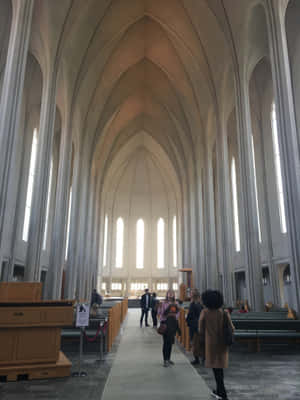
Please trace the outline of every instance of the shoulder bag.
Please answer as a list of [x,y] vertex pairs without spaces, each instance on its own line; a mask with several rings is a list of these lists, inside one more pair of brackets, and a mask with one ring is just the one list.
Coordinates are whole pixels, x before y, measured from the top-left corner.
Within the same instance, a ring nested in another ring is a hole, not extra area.
[[230,323],[227,313],[224,310],[223,312],[223,327],[224,341],[225,345],[230,346],[233,344],[234,340],[234,334],[232,326]]

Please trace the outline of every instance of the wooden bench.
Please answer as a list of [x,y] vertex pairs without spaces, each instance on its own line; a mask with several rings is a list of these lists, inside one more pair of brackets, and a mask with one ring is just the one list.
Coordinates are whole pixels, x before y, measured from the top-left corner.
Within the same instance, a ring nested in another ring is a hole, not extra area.
[[261,351],[261,344],[265,343],[280,344],[300,344],[300,321],[288,319],[285,313],[274,312],[271,317],[265,317],[269,312],[265,313],[257,313],[241,314],[237,317],[235,313],[231,315],[233,323],[235,327],[235,340],[238,342],[247,343],[249,348],[255,351]]

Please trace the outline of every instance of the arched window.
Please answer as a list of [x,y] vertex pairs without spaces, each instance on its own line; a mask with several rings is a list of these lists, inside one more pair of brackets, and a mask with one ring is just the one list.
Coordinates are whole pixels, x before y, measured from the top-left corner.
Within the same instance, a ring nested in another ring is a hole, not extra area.
[[177,267],[177,227],[176,216],[174,216],[173,219],[173,266],[176,267]]
[[233,156],[231,164],[231,179],[232,187],[233,207],[234,223],[235,243],[235,248],[238,253],[240,250],[240,234],[239,221],[238,204],[237,187],[236,168],[235,159]]
[[70,188],[69,201],[68,213],[67,230],[66,243],[65,256],[65,260],[67,260],[69,244],[70,225],[71,212],[72,200],[72,187]]
[[136,238],[136,268],[139,269],[143,269],[144,267],[144,222],[141,218],[137,221]]
[[107,264],[107,246],[108,228],[108,217],[109,216],[105,215],[104,233],[103,253],[103,266],[105,267]]
[[157,266],[159,269],[163,269],[165,265],[164,264],[164,220],[161,218],[159,218],[157,225]]
[[46,248],[47,242],[48,229],[49,215],[50,208],[51,190],[52,181],[53,167],[53,159],[51,159],[50,170],[48,188],[47,198],[46,215],[46,219],[44,232],[43,245],[43,250],[47,249]]
[[282,173],[279,147],[278,138],[278,130],[277,126],[276,107],[273,101],[271,111],[271,117],[272,133],[273,145],[274,157],[276,177],[276,183],[277,189],[278,201],[280,220],[281,229],[282,233],[287,233],[286,219],[284,202],[283,191]]
[[33,190],[35,171],[36,158],[37,152],[38,134],[37,130],[35,127],[33,134],[30,162],[29,171],[27,190],[26,200],[25,207],[25,213],[23,229],[22,238],[25,241],[29,240],[28,239],[29,227],[31,211],[32,200]]
[[261,233],[260,217],[259,210],[258,196],[257,183],[256,169],[255,158],[255,152],[253,135],[251,135],[251,140],[252,154],[254,173],[254,180],[255,192],[256,208],[257,212],[258,228],[258,232],[259,240],[260,244],[262,242]]
[[122,268],[123,266],[123,252],[124,232],[124,223],[122,218],[118,218],[117,220],[116,243],[116,268]]

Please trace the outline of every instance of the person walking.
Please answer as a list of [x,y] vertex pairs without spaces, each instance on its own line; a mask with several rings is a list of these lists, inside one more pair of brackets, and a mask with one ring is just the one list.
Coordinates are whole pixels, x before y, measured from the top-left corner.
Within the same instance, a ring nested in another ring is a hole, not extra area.
[[213,391],[212,395],[214,395],[217,400],[228,400],[227,394],[224,383],[224,368],[228,368],[229,348],[225,343],[224,332],[224,318],[227,318],[227,322],[234,331],[234,328],[229,313],[222,310],[223,302],[223,296],[219,291],[211,290],[207,290],[201,295],[203,304],[206,308],[202,310],[199,320],[199,334],[204,344],[205,362],[205,368],[212,368],[216,382],[216,390]]
[[200,364],[198,351],[197,353],[196,349],[197,347],[195,342],[199,338],[197,337],[198,333],[198,327],[200,314],[203,309],[203,307],[201,304],[201,297],[199,292],[196,288],[192,290],[191,302],[189,308],[188,314],[186,320],[187,324],[189,328],[189,332],[190,342],[194,344],[193,346],[193,350],[194,360],[190,362],[192,363],[190,364],[195,365]]
[[145,291],[146,292],[142,295],[140,304],[141,306],[141,310],[140,327],[142,327],[144,317],[145,315],[145,326],[147,327],[149,326],[148,321],[148,314],[151,304],[151,298],[148,287],[147,289],[146,287]]
[[159,303],[159,301],[156,296],[156,295],[155,291],[152,295],[151,302],[151,314],[154,328],[157,327],[157,315]]
[[174,363],[171,359],[172,347],[175,341],[175,336],[178,329],[179,308],[178,304],[175,300],[175,292],[170,290],[166,293],[166,297],[164,301],[160,303],[158,310],[158,315],[160,322],[160,324],[164,326],[163,333],[163,346],[162,350],[164,363],[164,367],[169,367],[170,365],[174,365]]

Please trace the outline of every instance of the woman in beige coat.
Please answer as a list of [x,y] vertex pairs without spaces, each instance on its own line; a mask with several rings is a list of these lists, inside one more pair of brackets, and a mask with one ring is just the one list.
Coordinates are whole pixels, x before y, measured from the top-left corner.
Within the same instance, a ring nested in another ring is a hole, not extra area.
[[230,315],[222,310],[223,300],[223,296],[219,291],[208,290],[202,294],[202,302],[206,308],[201,312],[199,320],[199,333],[202,340],[201,340],[204,344],[205,367],[213,369],[217,387],[216,391],[213,391],[213,395],[220,400],[228,400],[226,390],[224,384],[224,378],[223,369],[228,367],[228,358],[229,350],[224,341],[224,319],[226,317],[234,330],[231,320]]

